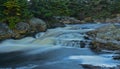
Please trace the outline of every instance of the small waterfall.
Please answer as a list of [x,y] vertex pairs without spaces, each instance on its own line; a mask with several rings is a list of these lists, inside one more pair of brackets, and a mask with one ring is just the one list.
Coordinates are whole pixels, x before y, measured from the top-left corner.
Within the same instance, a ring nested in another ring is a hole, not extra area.
[[90,41],[85,39],[84,37],[88,35],[84,34],[88,31],[93,30],[95,29],[85,28],[86,27],[82,28],[82,26],[78,25],[68,25],[67,27],[63,28],[50,29],[45,32],[36,34],[36,36],[35,36],[37,40],[33,41],[34,44],[49,45],[55,45],[59,46],[74,47],[81,48],[88,47],[88,45]]
[[[113,69],[119,69],[117,67],[120,63],[119,61],[115,61],[112,59],[111,52],[110,55],[107,53],[103,54],[105,55],[100,55],[93,52],[88,48],[85,47],[88,47],[91,40],[84,38],[88,36],[85,33],[88,31],[94,30],[94,28],[96,28],[100,26],[99,24],[94,24],[96,25],[90,24],[85,24],[81,25],[67,25],[67,27],[61,28],[50,29],[45,32],[40,33],[36,34],[35,38],[33,37],[26,37],[22,39],[18,40],[10,39],[4,41],[0,43],[0,69],[41,69],[56,69],[54,68],[61,69],[83,69],[80,64],[86,64],[99,66],[103,67],[100,69],[111,69],[113,68],[109,68],[107,67],[112,67],[117,66],[114,68]],[[1,67],[5,67],[6,68],[1,68]],[[106,68],[105,67],[106,65]]]
[[84,39],[84,36],[87,36],[85,34],[77,33],[65,33],[67,34],[63,34],[59,36],[58,36],[55,43],[56,43],[56,45],[64,46],[71,47],[83,48],[88,46],[89,42],[89,41]]
[[71,47],[78,47],[79,49],[80,45],[80,40],[60,40],[58,41],[57,41],[56,45],[66,46]]

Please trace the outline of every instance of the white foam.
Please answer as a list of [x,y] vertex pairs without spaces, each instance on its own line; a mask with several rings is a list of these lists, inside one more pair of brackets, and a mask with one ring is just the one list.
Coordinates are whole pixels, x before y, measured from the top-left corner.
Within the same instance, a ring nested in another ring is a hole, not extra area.
[[107,67],[115,67],[117,64],[115,61],[110,58],[106,57],[98,56],[90,56],[83,55],[79,56],[71,56],[67,59],[75,60],[79,60],[77,61],[81,60],[82,63],[80,64],[89,64],[97,66],[101,66],[104,67],[102,66]]

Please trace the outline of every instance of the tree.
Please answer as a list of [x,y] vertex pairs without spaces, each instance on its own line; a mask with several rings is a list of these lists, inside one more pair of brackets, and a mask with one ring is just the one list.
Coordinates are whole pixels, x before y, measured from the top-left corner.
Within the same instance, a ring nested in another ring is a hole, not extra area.
[[2,15],[3,15],[5,16],[1,18],[1,21],[7,23],[8,23],[8,24],[10,28],[14,28],[16,23],[21,22],[19,21],[24,21],[29,18],[30,18],[32,14],[30,12],[28,8],[29,8],[29,4],[27,0],[6,0],[2,2],[1,3],[1,7],[2,7],[1,11]]

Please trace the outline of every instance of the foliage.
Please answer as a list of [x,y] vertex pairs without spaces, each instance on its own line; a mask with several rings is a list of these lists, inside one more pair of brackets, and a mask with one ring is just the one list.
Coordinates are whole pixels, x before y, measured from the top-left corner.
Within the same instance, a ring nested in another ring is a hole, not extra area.
[[14,28],[14,25],[20,21],[25,21],[34,16],[35,17],[44,18],[42,19],[50,20],[55,16],[72,16],[77,18],[81,20],[83,20],[87,18],[87,20],[94,19],[104,19],[109,17],[113,17],[113,15],[120,14],[120,0],[30,0],[30,2],[27,1],[29,0],[0,0],[0,22],[4,22],[9,24],[11,28]]
[[30,1],[31,5],[30,4],[31,8],[31,9],[35,17],[45,18],[49,18],[48,19],[52,17],[52,16],[56,16],[69,15],[69,9],[66,7],[68,7],[67,2],[68,4],[68,0],[32,0]]
[[32,15],[30,14],[32,13],[28,12],[28,1],[26,0],[7,0],[1,3],[1,4],[3,8],[3,10],[2,8],[0,12],[2,13],[1,18],[2,16],[1,21],[9,24],[10,28],[14,28],[16,23],[20,22],[21,21],[26,21],[24,20],[28,18]]
[[120,13],[120,0],[32,0],[30,1],[31,5],[30,6],[32,7],[31,10],[35,16],[35,17],[46,18],[51,18],[53,16],[71,16],[76,17],[80,19],[83,19],[87,17],[91,17],[95,19],[100,19],[108,17],[111,17],[112,14],[115,14]]

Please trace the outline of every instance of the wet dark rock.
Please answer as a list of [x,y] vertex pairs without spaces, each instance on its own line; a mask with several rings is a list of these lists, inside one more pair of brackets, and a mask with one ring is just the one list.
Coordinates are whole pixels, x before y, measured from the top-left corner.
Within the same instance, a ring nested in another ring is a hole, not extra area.
[[85,69],[101,69],[103,68],[99,66],[95,66],[87,64],[79,64]]
[[118,65],[114,67],[106,67],[102,66],[104,67],[98,66],[96,66],[88,64],[79,64],[85,69],[120,69],[120,65]]
[[120,54],[120,51],[116,51],[115,54]]
[[85,44],[86,45],[84,41],[80,41],[80,46],[81,48],[85,48]]
[[120,55],[117,55],[113,56],[113,59],[116,60],[120,60]]
[[90,40],[89,36],[84,36],[84,39],[89,40]]

